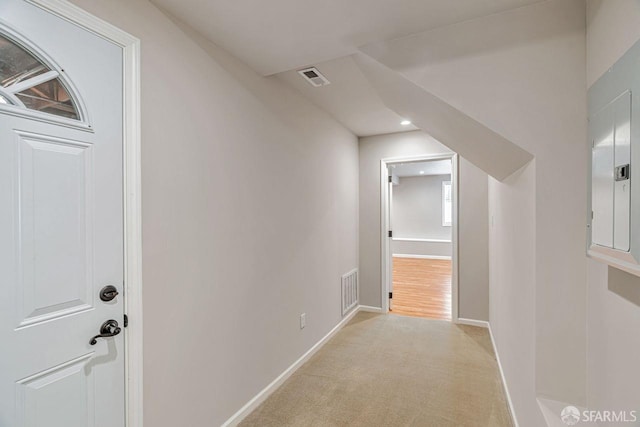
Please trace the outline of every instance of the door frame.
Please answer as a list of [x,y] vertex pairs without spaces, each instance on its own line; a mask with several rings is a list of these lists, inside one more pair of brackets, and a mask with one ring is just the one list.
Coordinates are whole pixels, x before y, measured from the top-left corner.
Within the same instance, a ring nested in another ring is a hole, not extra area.
[[143,427],[143,358],[142,271],[141,200],[141,160],[140,156],[141,140],[140,101],[140,43],[138,39],[65,0],[24,0],[27,2],[92,33],[122,48],[123,70],[123,162],[124,246],[124,311],[130,320],[128,326],[124,328],[125,348],[125,422],[127,427]]
[[389,196],[388,177],[387,173],[389,165],[397,163],[408,163],[451,159],[452,165],[451,177],[452,185],[452,276],[451,290],[452,296],[451,302],[452,322],[459,323],[458,312],[458,273],[458,214],[459,158],[456,153],[440,153],[442,154],[421,155],[402,157],[382,158],[380,164],[380,183],[381,243],[381,307],[382,313],[389,313],[389,300],[388,295],[392,278],[392,270],[391,265],[392,259],[391,240],[388,236],[389,226]]

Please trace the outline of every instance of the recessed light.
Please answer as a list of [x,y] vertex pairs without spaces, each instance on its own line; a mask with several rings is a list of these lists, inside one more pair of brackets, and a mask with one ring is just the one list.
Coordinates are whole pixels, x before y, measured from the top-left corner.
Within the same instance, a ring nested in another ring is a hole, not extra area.
[[400,124],[404,126],[407,126],[411,124],[412,122],[409,120],[402,120]]
[[419,172],[422,176],[425,172],[423,171],[419,171]]

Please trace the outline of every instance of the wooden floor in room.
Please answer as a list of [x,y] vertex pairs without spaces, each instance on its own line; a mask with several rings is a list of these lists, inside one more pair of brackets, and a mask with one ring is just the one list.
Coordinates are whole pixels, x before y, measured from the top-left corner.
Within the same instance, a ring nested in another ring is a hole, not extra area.
[[393,257],[393,296],[391,313],[395,314],[436,319],[451,320],[451,260],[438,260],[430,259]]

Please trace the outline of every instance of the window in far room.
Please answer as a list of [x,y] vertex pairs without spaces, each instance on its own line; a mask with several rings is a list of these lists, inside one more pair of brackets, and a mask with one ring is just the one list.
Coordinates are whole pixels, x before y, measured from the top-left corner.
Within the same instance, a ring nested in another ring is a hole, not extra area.
[[452,226],[452,192],[451,181],[442,181],[442,226]]

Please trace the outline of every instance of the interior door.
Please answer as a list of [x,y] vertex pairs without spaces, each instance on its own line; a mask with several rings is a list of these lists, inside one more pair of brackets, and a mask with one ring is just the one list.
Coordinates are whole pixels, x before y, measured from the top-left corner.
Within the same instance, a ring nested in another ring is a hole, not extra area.
[[[0,427],[122,427],[125,423],[124,389],[123,288],[123,166],[122,52],[119,47],[24,0],[1,0],[0,6],[0,233]],[[101,297],[101,290],[108,285],[114,286]],[[102,331],[103,336],[92,340],[109,319]]]

